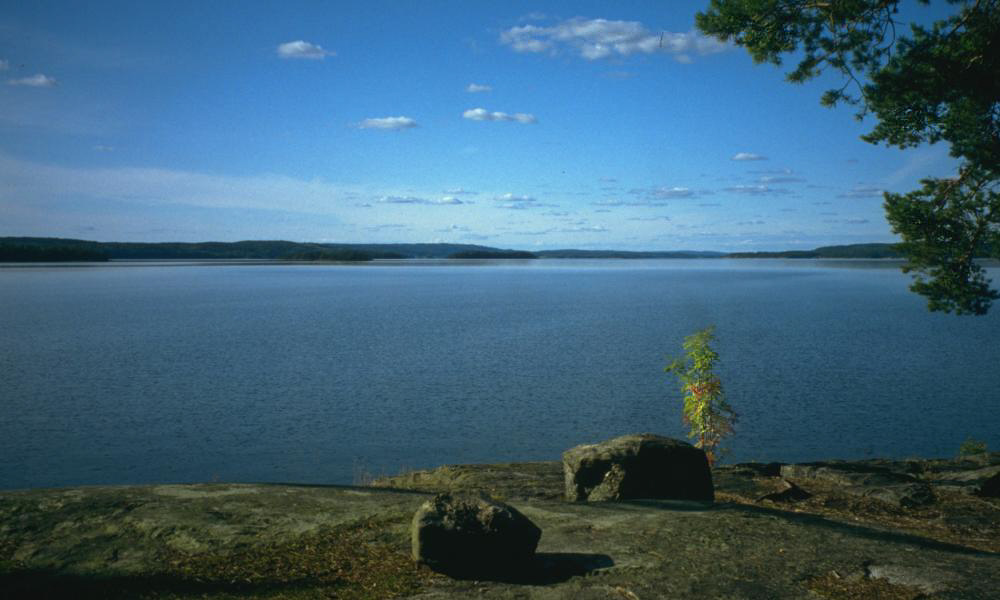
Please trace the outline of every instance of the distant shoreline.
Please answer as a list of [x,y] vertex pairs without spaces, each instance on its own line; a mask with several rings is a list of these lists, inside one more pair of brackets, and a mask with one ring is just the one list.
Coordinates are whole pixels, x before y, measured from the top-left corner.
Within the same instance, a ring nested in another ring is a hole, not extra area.
[[380,259],[516,259],[554,258],[567,259],[735,258],[834,259],[861,258],[865,259],[904,258],[893,243],[874,243],[819,247],[812,250],[793,250],[769,252],[667,251],[586,250],[568,249],[529,251],[464,244],[433,243],[422,244],[305,243],[285,241],[200,242],[196,243],[166,242],[100,242],[87,240],[43,237],[0,237],[0,262],[86,262],[120,260],[274,260],[302,262],[364,262]]

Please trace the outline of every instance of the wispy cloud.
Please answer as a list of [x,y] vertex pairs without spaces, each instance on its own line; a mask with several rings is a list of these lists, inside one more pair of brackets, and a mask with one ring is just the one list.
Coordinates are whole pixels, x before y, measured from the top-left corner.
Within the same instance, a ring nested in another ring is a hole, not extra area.
[[328,56],[336,56],[335,52],[326,50],[320,46],[303,40],[297,40],[284,43],[277,46],[277,52],[278,56],[284,59],[296,59],[321,60]]
[[694,191],[685,187],[672,187],[668,188],[664,187],[649,189],[649,193],[654,196],[661,198],[688,198],[695,195]]
[[533,114],[519,113],[510,114],[502,112],[490,111],[483,108],[475,108],[464,111],[463,118],[476,121],[515,121],[524,124],[532,124],[537,123],[537,119]]
[[379,224],[365,227],[364,230],[375,232],[389,230],[403,230],[408,229],[408,226],[404,224],[394,223],[387,223],[385,224]]
[[655,200],[642,199],[626,201],[615,199],[609,200],[602,200],[591,203],[593,206],[608,207],[664,207],[668,205],[666,202]]
[[471,83],[467,86],[466,91],[470,93],[479,93],[492,91],[492,86],[484,84]]
[[8,60],[4,59],[0,59],[0,71],[5,71],[9,69],[9,64]]
[[636,21],[611,20],[576,17],[549,26],[527,25],[512,27],[500,33],[500,42],[518,53],[549,53],[555,55],[566,51],[589,61],[612,57],[625,57],[635,54],[669,54],[680,62],[690,62],[692,55],[703,55],[715,53],[725,50],[727,46],[713,38],[707,37],[695,32],[681,32],[653,31]]
[[399,204],[422,205],[461,205],[469,203],[448,195],[438,200],[433,200],[419,197],[407,196],[383,196],[375,202],[382,204]]
[[505,202],[529,203],[533,203],[537,201],[537,199],[531,196],[521,195],[516,195],[512,193],[507,193],[500,196],[495,197],[495,200]]
[[797,183],[804,183],[806,180],[800,177],[785,175],[781,175],[777,176],[764,176],[759,178],[759,182],[762,184]]
[[633,217],[626,219],[629,221],[648,222],[665,221],[669,221],[671,220],[670,216],[662,215],[660,216],[637,217]]
[[559,229],[559,232],[564,233],[593,233],[608,232],[609,229],[600,225],[585,225],[583,226],[577,226]]
[[397,116],[393,117],[371,118],[365,119],[358,124],[358,128],[365,129],[398,130],[413,128],[418,126],[417,122],[412,118],[404,116]]
[[539,202],[537,198],[530,196],[508,193],[494,197],[493,200],[498,203],[497,207],[502,209],[519,210],[545,208],[559,208],[558,204],[547,203]]
[[733,193],[744,195],[761,196],[790,194],[789,190],[781,188],[772,188],[766,185],[740,185],[724,188],[723,191]]
[[523,22],[528,21],[539,21],[548,19],[548,16],[544,13],[537,11],[535,11],[522,16],[519,21]]
[[13,86],[42,87],[54,87],[57,83],[55,78],[41,74],[36,74],[36,75],[20,78],[7,80],[7,84]]
[[438,233],[462,233],[471,231],[469,227],[452,224],[452,225],[439,229],[433,230]]
[[448,189],[444,190],[444,193],[450,195],[474,195],[478,194],[478,192],[467,190],[463,188],[459,187],[460,188],[456,188]]
[[407,197],[397,196],[383,196],[377,200],[378,203],[389,204],[426,204],[430,201],[421,198],[405,196]]
[[0,181],[4,181],[4,189],[0,193],[0,213],[7,209],[2,205],[4,200],[33,203],[109,201],[142,207],[185,205],[210,208],[255,209],[314,214],[331,214],[341,212],[344,200],[357,190],[318,179],[306,180],[276,175],[248,176],[228,176],[169,169],[124,167],[116,168],[76,168],[53,166],[19,160],[0,154]]
[[866,186],[864,187],[856,187],[849,191],[838,195],[837,198],[882,198],[885,190],[878,187],[870,186]]
[[767,157],[758,154],[747,152],[740,152],[731,157],[731,160],[736,161],[756,161],[767,160]]

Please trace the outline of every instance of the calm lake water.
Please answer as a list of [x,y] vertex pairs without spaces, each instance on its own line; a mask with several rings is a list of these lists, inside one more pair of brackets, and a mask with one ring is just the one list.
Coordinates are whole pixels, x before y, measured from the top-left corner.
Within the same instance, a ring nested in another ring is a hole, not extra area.
[[729,461],[953,455],[968,435],[1000,448],[1000,308],[981,318],[930,314],[894,264],[876,261],[539,260],[523,262],[392,262],[351,266],[289,265],[122,264],[0,268],[0,488],[160,482],[248,481],[350,483],[358,476],[455,463],[558,459],[564,449],[626,433],[648,431],[683,438],[678,385],[663,370],[667,355],[680,355],[683,336],[715,323],[721,376],[740,418]]

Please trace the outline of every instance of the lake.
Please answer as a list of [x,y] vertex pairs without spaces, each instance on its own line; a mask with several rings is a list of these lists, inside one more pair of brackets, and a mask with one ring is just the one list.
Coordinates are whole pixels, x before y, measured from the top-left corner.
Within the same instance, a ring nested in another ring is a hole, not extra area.
[[683,337],[710,324],[716,325],[720,375],[740,419],[727,461],[800,461],[834,458],[951,456],[969,435],[1000,448],[1000,304],[985,318],[928,313],[924,299],[907,291],[909,278],[887,261],[745,260],[550,260],[526,261],[388,261],[359,265],[323,265],[111,262],[107,264],[0,268],[0,488],[165,482],[243,481],[349,483],[365,476],[454,463],[558,459],[565,448],[637,431],[684,437],[677,383],[663,371],[668,355],[680,355]]

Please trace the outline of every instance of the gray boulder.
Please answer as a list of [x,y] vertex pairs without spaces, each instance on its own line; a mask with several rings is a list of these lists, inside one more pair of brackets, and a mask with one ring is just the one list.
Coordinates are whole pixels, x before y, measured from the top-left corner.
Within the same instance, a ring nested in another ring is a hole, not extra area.
[[460,578],[489,578],[507,575],[528,565],[532,559],[541,536],[541,530],[525,516],[511,506],[481,497],[439,494],[422,505],[414,515],[411,526],[411,543],[413,559],[430,567],[436,571]]
[[563,453],[565,496],[568,501],[615,501],[631,499],[670,499],[708,501],[714,501],[714,490],[711,472],[704,452],[684,441],[650,434],[631,434],[596,444],[576,446]]

